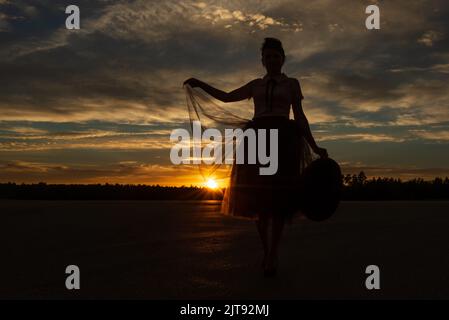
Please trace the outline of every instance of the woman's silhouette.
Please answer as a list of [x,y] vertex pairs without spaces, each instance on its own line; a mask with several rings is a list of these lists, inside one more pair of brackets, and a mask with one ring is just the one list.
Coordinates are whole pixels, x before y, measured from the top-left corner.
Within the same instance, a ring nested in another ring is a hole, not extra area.
[[[253,98],[254,104],[254,116],[244,128],[265,129],[278,129],[278,169],[275,175],[259,175],[260,164],[234,164],[232,168],[230,184],[226,191],[223,201],[224,212],[236,216],[254,217],[264,250],[264,256],[262,264],[265,276],[273,276],[276,272],[278,261],[278,248],[285,221],[290,221],[294,213],[298,212],[298,197],[297,193],[299,177],[303,170],[311,161],[310,148],[321,157],[328,157],[326,149],[318,147],[313,137],[306,117],[302,109],[302,101],[303,97],[299,81],[294,78],[287,77],[282,71],[282,67],[285,61],[285,56],[281,41],[274,38],[266,38],[261,49],[262,63],[266,70],[266,75],[262,78],[255,79],[241,87],[228,93],[215,88],[195,78],[190,78],[183,83],[194,87],[199,87],[218,100],[225,102],[233,102]],[[293,108],[294,120],[289,120],[290,106]],[[272,223],[271,242],[268,233],[270,220]],[[269,150],[270,139],[267,132],[267,150]],[[245,152],[248,147],[246,141]]]

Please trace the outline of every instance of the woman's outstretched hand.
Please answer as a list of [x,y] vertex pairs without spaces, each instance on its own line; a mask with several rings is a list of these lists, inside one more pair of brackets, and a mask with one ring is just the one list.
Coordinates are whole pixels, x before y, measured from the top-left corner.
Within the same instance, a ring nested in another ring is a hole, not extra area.
[[320,158],[328,158],[328,154],[326,149],[324,148],[317,147],[313,150],[318,156],[319,154]]
[[185,81],[184,81],[183,85],[189,84],[187,85],[189,85],[193,88],[195,87],[199,87],[201,85],[201,81],[195,78],[190,78]]

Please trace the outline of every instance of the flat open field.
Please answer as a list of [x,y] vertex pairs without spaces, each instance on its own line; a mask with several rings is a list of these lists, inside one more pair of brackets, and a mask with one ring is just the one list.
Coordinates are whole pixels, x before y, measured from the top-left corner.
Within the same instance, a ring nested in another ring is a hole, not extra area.
[[[449,202],[342,202],[334,217],[326,222],[315,223],[300,219],[295,220],[293,225],[287,225],[282,239],[278,274],[276,278],[264,278],[260,266],[262,249],[254,222],[223,216],[218,213],[220,201],[177,202],[173,201],[26,201],[1,200],[0,204],[1,228],[0,298],[78,298],[181,299],[226,298],[235,299],[372,298],[449,298]],[[68,291],[65,287],[65,267],[72,264],[77,265],[81,273],[81,289]],[[369,290],[365,289],[365,267],[373,264],[379,266],[381,290]]]

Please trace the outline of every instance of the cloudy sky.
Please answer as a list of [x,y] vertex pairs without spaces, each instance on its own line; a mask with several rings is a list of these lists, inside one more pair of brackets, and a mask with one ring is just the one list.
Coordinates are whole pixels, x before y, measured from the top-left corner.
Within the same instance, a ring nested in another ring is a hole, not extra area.
[[[357,173],[363,169],[368,176],[387,176],[403,178],[449,176],[449,4],[445,0],[385,1],[290,0],[182,1],[44,1],[0,0],[0,181],[66,183],[139,183],[173,185],[203,183],[195,167],[170,165],[170,130],[188,127],[188,116],[182,82],[189,77],[196,77],[222,90],[229,91],[264,75],[259,49],[264,37],[277,37],[283,41],[287,57],[283,72],[300,80],[305,98],[303,106],[316,139],[342,167],[344,173]],[[365,29],[365,7],[373,3],[380,5],[381,30]],[[81,11],[81,30],[67,30],[65,8],[71,4],[77,4]],[[243,115],[253,112],[252,100],[238,105]]]

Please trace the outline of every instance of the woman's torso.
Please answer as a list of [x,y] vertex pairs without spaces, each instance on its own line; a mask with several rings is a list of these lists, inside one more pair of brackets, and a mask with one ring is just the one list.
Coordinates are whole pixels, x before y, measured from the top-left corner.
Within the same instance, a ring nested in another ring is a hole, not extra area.
[[288,77],[283,73],[272,78],[267,75],[254,81],[252,88],[252,95],[254,103],[254,118],[270,116],[280,116],[288,119],[290,114],[290,107],[292,103],[292,82],[294,79]]

